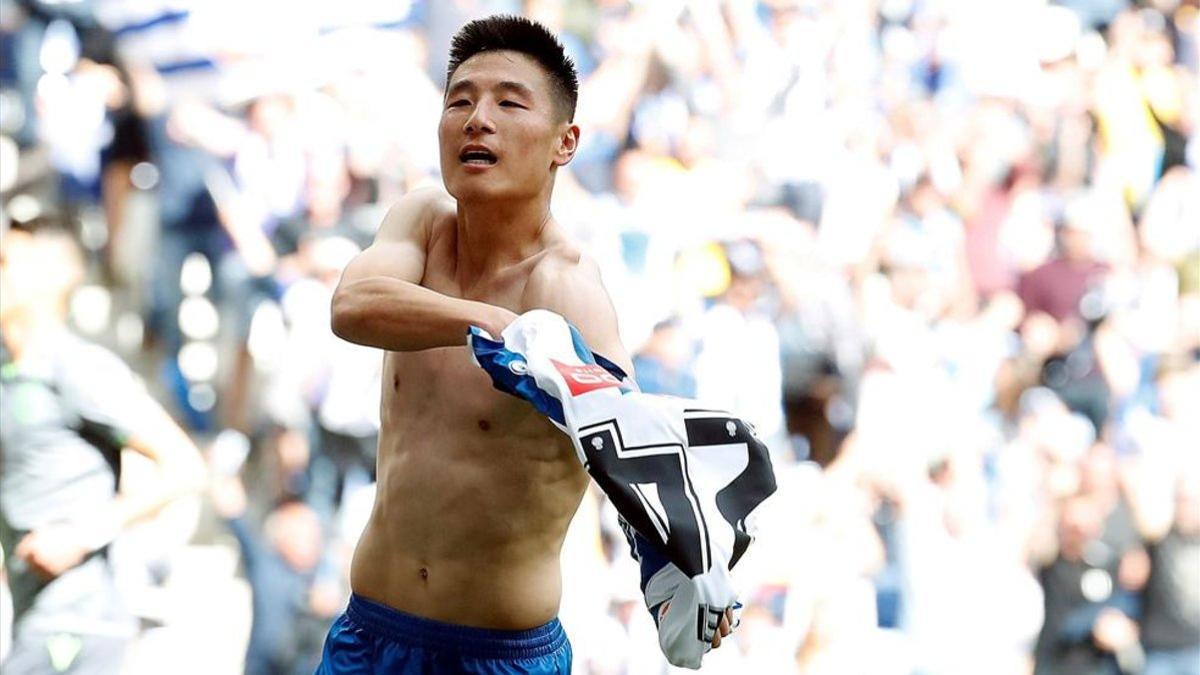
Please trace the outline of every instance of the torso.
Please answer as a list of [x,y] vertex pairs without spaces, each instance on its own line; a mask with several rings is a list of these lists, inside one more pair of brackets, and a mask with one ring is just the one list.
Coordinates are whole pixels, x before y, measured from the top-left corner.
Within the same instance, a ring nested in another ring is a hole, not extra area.
[[[494,389],[488,376],[471,362],[465,346],[385,354],[377,494],[373,512],[355,554],[350,581],[355,593],[408,613],[461,625],[516,630],[538,626],[556,616],[561,592],[559,553],[568,525],[586,489],[587,477],[566,437],[526,403]],[[461,288],[455,277],[455,219],[447,213],[433,225],[422,285],[446,295],[485,302],[520,313],[527,279],[543,253],[480,285],[483,291]]]
[[1174,527],[1163,539],[1152,543],[1148,546],[1151,562],[1151,571],[1143,597],[1144,606],[1141,621],[1143,645],[1148,649],[1168,650],[1200,647],[1200,601],[1195,590],[1200,582],[1200,533],[1184,534]]

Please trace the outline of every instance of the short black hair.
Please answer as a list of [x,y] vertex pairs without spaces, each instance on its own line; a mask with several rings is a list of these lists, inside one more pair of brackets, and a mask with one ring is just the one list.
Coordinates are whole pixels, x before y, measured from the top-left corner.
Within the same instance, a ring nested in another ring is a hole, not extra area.
[[446,80],[448,87],[451,77],[460,65],[477,54],[488,51],[507,50],[524,54],[537,62],[548,74],[552,83],[555,103],[568,121],[573,120],[578,97],[578,79],[575,64],[566,54],[562,45],[550,30],[538,22],[522,17],[510,15],[494,15],[472,21],[463,26],[453,38]]

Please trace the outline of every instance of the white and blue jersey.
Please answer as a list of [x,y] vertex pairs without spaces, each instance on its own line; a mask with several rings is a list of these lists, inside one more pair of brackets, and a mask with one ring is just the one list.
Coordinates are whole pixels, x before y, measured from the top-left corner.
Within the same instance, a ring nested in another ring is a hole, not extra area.
[[758,440],[751,426],[735,416],[687,399],[641,393],[618,366],[591,351],[575,328],[553,312],[534,310],[513,321],[498,341],[475,327],[468,338],[474,359],[490,375],[497,389],[527,400],[571,438],[581,463],[615,505],[625,524],[632,551],[642,566],[642,590],[659,629],[660,646],[672,664],[698,668],[726,609],[738,607],[729,575],[752,541],[752,513],[777,487],[766,446]]

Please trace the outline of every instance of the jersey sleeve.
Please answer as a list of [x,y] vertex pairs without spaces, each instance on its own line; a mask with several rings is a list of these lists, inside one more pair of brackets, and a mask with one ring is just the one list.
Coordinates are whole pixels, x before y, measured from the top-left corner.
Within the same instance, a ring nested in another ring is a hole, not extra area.
[[127,365],[113,353],[99,346],[86,345],[66,356],[59,366],[56,379],[65,407],[75,419],[80,431],[92,441],[111,449],[119,450],[129,441],[135,423],[149,403],[148,394]]

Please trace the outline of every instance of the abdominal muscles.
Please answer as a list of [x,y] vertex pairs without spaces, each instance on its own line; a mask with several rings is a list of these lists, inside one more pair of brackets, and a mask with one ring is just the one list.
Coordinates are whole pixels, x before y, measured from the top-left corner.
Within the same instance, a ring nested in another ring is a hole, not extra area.
[[559,552],[566,530],[587,485],[587,478],[566,437],[526,403],[493,390],[486,376],[458,348],[388,356],[384,395],[376,504],[352,562],[352,587],[359,595],[426,618],[489,628],[516,629],[537,626],[556,615],[560,593]]

